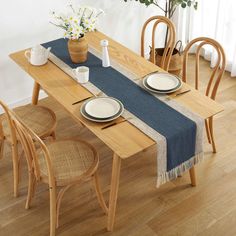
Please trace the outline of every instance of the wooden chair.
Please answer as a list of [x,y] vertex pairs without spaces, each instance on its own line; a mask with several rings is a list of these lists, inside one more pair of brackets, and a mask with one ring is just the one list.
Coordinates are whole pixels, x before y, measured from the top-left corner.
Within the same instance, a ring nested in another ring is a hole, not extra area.
[[[219,85],[224,73],[226,65],[226,59],[225,55],[224,50],[220,44],[216,41],[213,39],[205,37],[198,37],[200,38],[193,39],[187,46],[184,51],[183,62],[183,73],[182,80],[187,83],[187,67],[188,55],[193,45],[197,44],[196,48],[195,67],[195,88],[198,89],[199,87],[199,60],[201,49],[206,45],[210,45],[216,50],[218,58],[215,66],[212,71],[206,90],[206,96],[208,96],[212,99],[215,100],[218,88]],[[205,120],[205,121],[207,136],[209,143],[212,144],[213,152],[214,153],[216,153],[216,147],[214,139],[213,126],[213,117],[208,118],[210,119]]]
[[[39,137],[44,138],[51,137],[55,140],[56,117],[55,113],[51,110],[45,107],[36,105],[25,105],[27,106],[22,106],[15,109],[14,110],[21,120],[23,120]],[[19,171],[21,155],[18,155],[18,136],[15,141],[11,136],[12,128],[10,123],[8,123],[7,117],[8,111],[4,105],[5,110],[5,114],[0,118],[0,160],[3,156],[3,151],[5,142],[11,145],[12,153],[13,166],[14,188],[14,196],[17,197],[18,195],[19,178],[20,170]],[[2,104],[0,100],[0,105]]]
[[[26,209],[30,208],[31,201],[34,195],[36,182],[42,182],[49,185],[50,197],[50,236],[55,236],[57,227],[59,226],[59,212],[62,199],[63,196],[66,191],[73,186],[89,180],[93,180],[99,203],[106,215],[108,211],[108,209],[106,205],[99,185],[97,171],[99,160],[98,154],[94,147],[85,141],[77,139],[70,139],[58,141],[52,141],[46,144],[29,128],[21,121],[17,117],[15,113],[7,109],[6,105],[2,104],[5,110],[8,110],[8,121],[11,125],[13,139],[16,139],[16,134],[17,134],[24,150],[28,166],[29,176],[28,194],[26,204]],[[56,190],[57,186],[61,188],[57,196],[56,195]]]
[[154,16],[150,18],[145,22],[145,23],[142,30],[141,41],[141,56],[145,58],[145,51],[144,53],[145,43],[145,34],[148,24],[155,20],[156,20],[153,26],[152,33],[152,48],[150,57],[150,61],[155,64],[156,64],[156,60],[155,39],[157,26],[161,23],[162,23],[166,24],[168,32],[168,38],[166,46],[165,46],[162,58],[160,65],[161,68],[167,71],[169,70],[169,66],[171,58],[175,45],[176,36],[175,27],[173,23],[166,17],[162,16]]

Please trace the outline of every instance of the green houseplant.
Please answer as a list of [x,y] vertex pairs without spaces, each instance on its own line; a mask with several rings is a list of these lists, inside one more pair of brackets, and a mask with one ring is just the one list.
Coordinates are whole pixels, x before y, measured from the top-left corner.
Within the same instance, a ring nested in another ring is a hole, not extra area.
[[[144,5],[147,7],[151,5],[153,5],[159,8],[164,14],[164,15],[170,19],[172,18],[177,8],[179,7],[184,8],[182,9],[193,7],[196,11],[198,7],[198,1],[196,0],[134,0]],[[182,58],[180,52],[180,48],[179,50],[175,48],[172,55],[172,59],[175,59],[175,63],[170,63],[170,71],[176,75],[180,75],[181,71]],[[164,52],[164,48],[157,48],[156,50],[155,48],[156,53],[156,57],[159,57],[159,61],[161,61],[160,58]],[[166,44],[168,36],[168,29],[166,32],[165,39],[165,43],[164,47],[166,46]],[[183,42],[179,41],[177,43],[181,42],[180,46],[181,48],[182,43]],[[171,64],[175,67],[176,68],[171,68]],[[126,2],[129,0],[122,0]],[[176,61],[180,61],[177,64]],[[180,64],[177,66],[175,65]]]
[[[154,5],[158,7],[158,8],[164,12],[165,16],[171,19],[173,16],[178,6],[180,6],[183,8],[190,7],[194,7],[195,10],[197,10],[198,5],[198,1],[196,0],[164,0],[165,2],[165,7],[164,9],[160,3],[162,1],[158,0],[134,0],[139,2],[142,4],[147,6]],[[123,0],[126,2],[129,0]]]

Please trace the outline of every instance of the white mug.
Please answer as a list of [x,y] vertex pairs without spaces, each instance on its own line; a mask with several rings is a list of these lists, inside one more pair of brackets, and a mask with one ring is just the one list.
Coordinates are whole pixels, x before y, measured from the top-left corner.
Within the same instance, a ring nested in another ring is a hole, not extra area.
[[47,63],[49,54],[50,48],[46,50],[39,45],[34,47],[30,50],[25,51],[25,56],[32,65],[38,66],[43,65]]
[[89,80],[89,68],[85,66],[81,66],[79,67],[75,68],[77,69],[73,69],[74,74],[77,81],[77,82],[82,83],[87,83]]

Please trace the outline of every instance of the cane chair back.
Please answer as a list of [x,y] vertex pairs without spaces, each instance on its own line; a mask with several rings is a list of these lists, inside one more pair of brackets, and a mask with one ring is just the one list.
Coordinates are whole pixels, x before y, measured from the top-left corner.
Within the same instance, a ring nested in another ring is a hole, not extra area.
[[[5,116],[8,127],[9,132],[7,133],[9,133],[8,138],[9,136],[9,141],[11,142],[13,146],[16,146],[17,144],[17,138],[16,134],[12,121],[10,114],[10,111],[6,104],[0,100],[0,105],[3,109],[5,113]],[[0,119],[0,138],[4,139],[5,137],[4,129],[3,126],[3,122],[5,122],[5,119]]]
[[[14,112],[8,109],[6,105],[1,102],[1,104],[7,112],[7,116],[8,120],[11,125],[13,133],[18,136],[18,139],[22,146],[24,151],[28,166],[29,174],[28,194],[26,204],[26,209],[30,208],[31,201],[34,195],[36,182],[43,182],[49,185],[50,199],[50,236],[55,236],[57,227],[59,226],[59,212],[63,194],[74,185],[90,180],[93,180],[99,204],[105,213],[107,214],[108,210],[102,194],[98,179],[97,171],[99,160],[98,154],[93,146],[83,140],[75,139],[56,141],[45,143],[29,128],[20,120]],[[62,187],[57,196],[56,189],[57,186]]]
[[[82,140],[77,139],[75,140],[65,140],[54,142],[50,142],[46,145],[35,133],[20,121],[17,118],[14,113],[10,113],[13,125],[19,136],[19,138],[24,150],[30,170],[34,172],[37,181],[42,180],[52,186],[57,180],[57,185],[63,186],[67,184],[71,184],[81,179],[85,179],[93,174],[96,170],[98,165],[98,156],[96,150],[90,145]],[[79,151],[83,151],[78,149],[88,149],[89,146],[89,150],[84,150],[82,157],[80,157],[81,161],[81,165],[77,165],[73,160],[67,159],[66,160],[66,156],[72,156],[78,155]],[[66,152],[69,155],[62,155]]]
[[[47,160],[50,169],[50,165],[49,154],[45,145],[41,140],[40,138],[24,125],[23,124],[16,116],[14,112],[9,109],[8,108],[4,103],[0,101],[0,103],[4,110],[7,118],[7,120],[11,133],[10,137],[11,137],[12,142],[16,144],[18,139],[22,145],[24,150],[28,166],[31,172],[33,167],[34,167],[34,174],[39,181],[40,177],[40,172],[38,162],[36,157],[36,153],[35,142],[37,142],[45,153],[45,157],[48,161]],[[17,134],[17,139],[16,137]]]
[[156,31],[158,26],[162,23],[164,23],[167,27],[168,33],[168,37],[163,54],[161,62],[160,67],[165,70],[168,71],[171,58],[174,49],[176,37],[176,34],[175,27],[171,20],[170,21],[167,17],[161,16],[154,16],[150,18],[145,22],[145,23],[142,30],[141,41],[141,56],[145,58],[145,35],[147,27],[151,22],[155,21],[155,22],[152,29],[152,48],[150,57],[150,61],[155,64],[156,64],[156,54],[155,45]]
[[[27,126],[31,128],[39,137],[44,139],[50,137],[55,139],[56,117],[55,113],[47,107],[36,105],[38,106],[29,104],[24,106],[18,107],[14,109],[14,113],[16,113],[18,118],[23,121],[27,124]],[[11,120],[9,116],[9,110],[7,106],[1,101],[0,106],[2,106],[5,113],[1,118],[0,123],[0,160],[3,156],[3,150],[6,143],[11,145],[12,153],[13,166],[14,192],[14,196],[17,197],[18,196],[20,176],[20,164],[23,153],[19,155],[18,151],[19,145],[19,137],[14,128]]]
[[193,46],[194,45],[198,45],[196,46],[195,63],[195,88],[199,90],[199,68],[200,68],[199,64],[200,54],[203,47],[203,46],[208,45],[212,46],[215,50],[217,54],[217,60],[215,65],[210,76],[209,81],[207,84],[205,95],[210,97],[211,99],[215,100],[217,92],[219,85],[224,73],[226,65],[226,58],[224,50],[220,44],[215,40],[210,38],[204,37],[198,37],[200,38],[193,39],[187,46],[184,51],[183,60],[183,73],[182,80],[187,83],[187,78],[188,56]]

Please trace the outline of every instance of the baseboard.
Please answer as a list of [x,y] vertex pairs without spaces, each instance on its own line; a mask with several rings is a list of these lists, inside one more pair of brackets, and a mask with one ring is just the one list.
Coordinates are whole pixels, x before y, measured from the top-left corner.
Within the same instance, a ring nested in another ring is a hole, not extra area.
[[[31,96],[29,97],[27,97],[23,99],[19,100],[9,104],[7,104],[9,108],[13,109],[13,108],[24,105],[31,103]],[[39,96],[39,100],[44,98],[48,96],[43,90],[40,90]],[[3,114],[4,112],[2,108],[0,108],[0,114]]]

